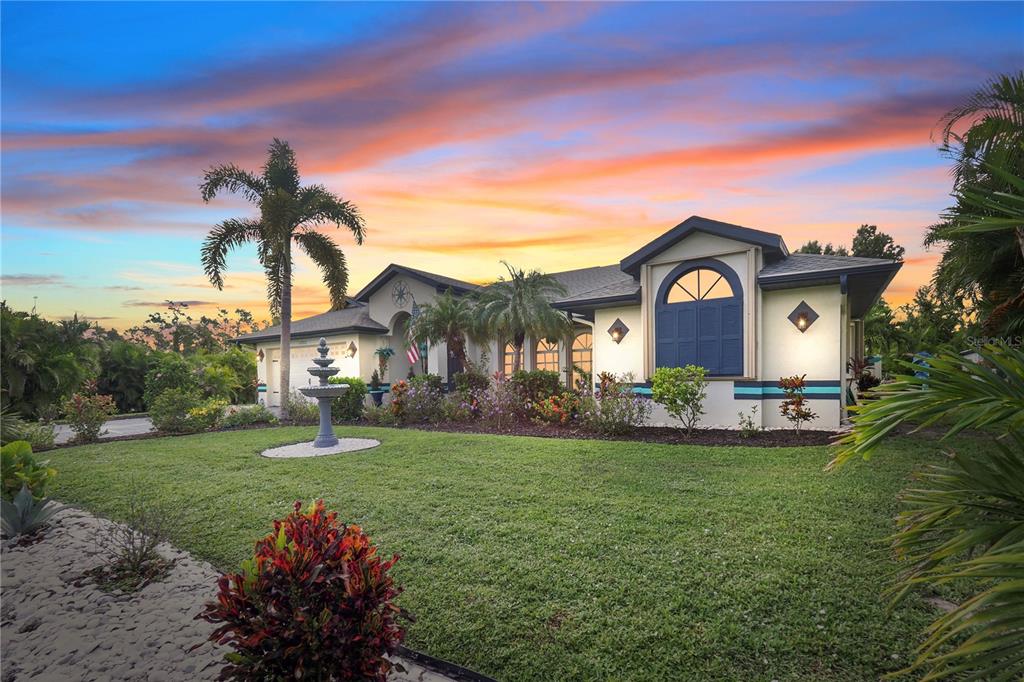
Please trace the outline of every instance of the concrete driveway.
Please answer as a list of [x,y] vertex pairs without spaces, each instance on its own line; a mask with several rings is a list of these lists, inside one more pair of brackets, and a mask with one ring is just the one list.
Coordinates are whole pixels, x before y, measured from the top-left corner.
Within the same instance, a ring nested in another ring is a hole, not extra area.
[[[148,417],[133,417],[128,418],[109,420],[104,424],[100,439],[105,439],[122,436],[140,435],[155,431],[152,422]],[[55,428],[55,443],[62,444],[69,442],[74,438],[74,434],[66,424],[57,424]]]

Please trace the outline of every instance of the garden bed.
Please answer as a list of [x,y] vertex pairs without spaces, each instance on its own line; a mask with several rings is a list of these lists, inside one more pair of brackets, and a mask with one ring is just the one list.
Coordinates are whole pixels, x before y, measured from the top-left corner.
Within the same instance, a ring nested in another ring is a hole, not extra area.
[[765,430],[745,437],[740,430],[718,429],[698,429],[688,436],[683,429],[667,427],[642,427],[629,434],[619,435],[606,435],[581,426],[545,424],[523,421],[506,428],[498,428],[478,422],[458,422],[434,424],[416,424],[392,427],[456,433],[477,433],[495,435],[507,435],[570,439],[584,439],[709,446],[782,447],[817,446],[830,444],[836,435],[835,431],[823,431]]

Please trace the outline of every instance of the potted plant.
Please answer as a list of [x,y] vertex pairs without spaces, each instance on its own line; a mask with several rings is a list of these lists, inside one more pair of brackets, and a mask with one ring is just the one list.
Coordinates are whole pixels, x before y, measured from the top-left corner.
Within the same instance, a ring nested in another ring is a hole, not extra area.
[[389,361],[396,351],[389,347],[382,347],[376,349],[374,352],[378,359],[380,377],[384,377],[386,375]]
[[382,405],[382,398],[384,391],[381,387],[382,386],[379,372],[375,369],[371,375],[370,384],[370,391],[369,391],[374,403],[378,407]]

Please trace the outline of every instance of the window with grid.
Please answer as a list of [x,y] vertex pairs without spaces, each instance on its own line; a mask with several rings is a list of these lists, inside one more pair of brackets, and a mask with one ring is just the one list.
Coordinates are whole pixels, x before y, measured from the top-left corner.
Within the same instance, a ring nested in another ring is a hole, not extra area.
[[559,371],[559,362],[558,343],[545,340],[541,340],[536,344],[535,353],[535,368],[538,370],[555,371]]
[[514,365],[514,360],[516,353],[514,344],[510,342],[504,346],[503,363],[503,372],[505,376],[509,376],[512,374]]
[[592,377],[592,370],[593,364],[592,360],[593,338],[591,331],[578,333],[574,339],[572,349],[573,381],[574,385],[578,383],[583,378],[578,370],[586,373]]

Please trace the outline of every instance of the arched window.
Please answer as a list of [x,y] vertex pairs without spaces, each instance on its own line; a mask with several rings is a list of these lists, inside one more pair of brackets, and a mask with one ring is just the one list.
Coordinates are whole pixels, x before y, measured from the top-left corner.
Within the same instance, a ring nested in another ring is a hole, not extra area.
[[732,269],[716,259],[704,259],[681,264],[666,277],[659,289],[655,307],[656,366],[673,367],[691,364],[704,367],[709,375],[728,376],[743,376],[743,294],[739,278]]
[[[514,344],[511,342],[507,342],[504,348],[503,359],[503,372],[506,377],[511,375],[513,373],[514,363],[514,359],[516,355],[516,350]],[[522,367],[522,363],[520,361],[520,367]]]
[[535,349],[535,369],[539,370],[554,371],[559,371],[559,358],[558,345],[557,341],[551,342],[543,339],[537,342]]
[[574,385],[585,378],[579,372],[583,372],[590,376],[591,381],[593,364],[592,360],[593,338],[591,331],[585,331],[576,335],[573,342],[572,349],[573,381]]
[[693,301],[708,300],[733,297],[732,287],[721,272],[707,268],[697,268],[680,275],[669,288],[666,300],[667,303],[679,303]]

